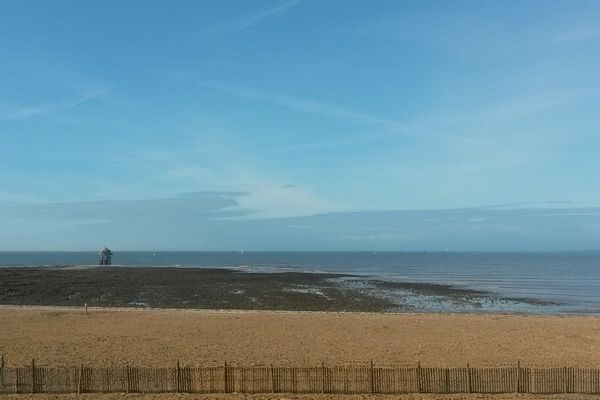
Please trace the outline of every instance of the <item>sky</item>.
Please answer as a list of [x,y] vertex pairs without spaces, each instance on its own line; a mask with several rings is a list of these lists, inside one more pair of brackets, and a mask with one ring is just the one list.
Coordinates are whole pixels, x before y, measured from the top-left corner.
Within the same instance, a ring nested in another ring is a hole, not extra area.
[[337,0],[58,1],[0,0],[0,250],[94,250],[105,245],[124,250],[575,250],[600,248],[600,1],[371,1]]

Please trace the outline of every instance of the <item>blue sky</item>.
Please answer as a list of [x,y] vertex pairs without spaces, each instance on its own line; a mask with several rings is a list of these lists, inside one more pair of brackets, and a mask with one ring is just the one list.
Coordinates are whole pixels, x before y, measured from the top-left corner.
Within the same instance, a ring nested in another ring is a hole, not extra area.
[[0,250],[92,250],[107,243],[118,249],[256,249],[411,250],[578,249],[597,248],[600,235],[600,107],[600,3],[596,1],[352,1],[283,0],[229,1],[0,1],[0,246]]

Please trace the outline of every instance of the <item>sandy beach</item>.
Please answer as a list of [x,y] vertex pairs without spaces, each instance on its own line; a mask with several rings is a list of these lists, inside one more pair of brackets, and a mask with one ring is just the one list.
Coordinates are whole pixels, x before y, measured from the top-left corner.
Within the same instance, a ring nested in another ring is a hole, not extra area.
[[10,365],[26,364],[34,357],[40,365],[78,365],[82,363],[97,365],[130,364],[145,366],[163,366],[175,364],[178,359],[182,364],[195,365],[228,362],[248,365],[273,363],[303,365],[318,365],[322,362],[334,364],[373,361],[383,364],[398,363],[407,364],[420,362],[432,366],[463,366],[467,363],[483,366],[513,364],[519,360],[526,365],[600,367],[600,319],[596,317],[562,317],[505,315],[352,313],[179,310],[112,310],[90,309],[86,316],[82,309],[62,308],[35,308],[1,307],[0,312],[0,348]]
[[[513,364],[518,360],[528,366],[600,366],[600,320],[596,317],[563,317],[504,315],[347,313],[246,311],[99,309],[90,307],[86,316],[83,309],[64,307],[27,307],[1,306],[0,311],[0,349],[9,365],[26,365],[35,357],[37,365],[119,365],[159,366],[174,365],[178,360],[185,365],[207,365],[227,362],[243,365],[270,364],[303,365],[365,363],[372,359],[379,364],[408,364],[420,362],[430,366],[462,366],[467,363],[478,366],[492,366]],[[410,395],[402,396],[262,395],[222,395],[212,396],[190,395],[38,395],[6,395],[10,399],[38,398],[51,399],[97,398],[110,399],[126,398],[155,399],[176,398],[181,399],[204,398],[292,399],[327,398],[365,399],[373,398],[438,399],[518,399],[541,398],[533,395]],[[589,398],[581,395],[556,395],[543,398],[564,399]]]

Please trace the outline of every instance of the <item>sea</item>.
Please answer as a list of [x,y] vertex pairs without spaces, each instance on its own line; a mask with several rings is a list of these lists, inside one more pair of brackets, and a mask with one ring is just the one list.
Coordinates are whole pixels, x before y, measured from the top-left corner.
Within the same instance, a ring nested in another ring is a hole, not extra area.
[[[186,268],[229,268],[249,272],[319,272],[354,275],[387,281],[432,283],[448,285],[457,288],[471,289],[489,292],[505,298],[532,299],[553,304],[529,309],[509,304],[501,311],[532,312],[559,314],[600,314],[600,251],[539,252],[278,252],[229,251],[221,252],[140,252],[114,251],[113,264],[141,267],[172,266]],[[97,263],[97,252],[0,252],[0,266],[30,266],[93,265]]]

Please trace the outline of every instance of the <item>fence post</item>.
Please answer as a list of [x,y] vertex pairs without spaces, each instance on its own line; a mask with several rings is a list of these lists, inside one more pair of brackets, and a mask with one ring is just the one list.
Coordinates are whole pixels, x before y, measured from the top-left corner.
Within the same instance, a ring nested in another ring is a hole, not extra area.
[[6,355],[2,354],[1,353],[0,366],[0,387],[3,391],[5,385],[4,370],[4,366],[5,362],[4,357]]
[[467,363],[467,387],[468,393],[472,393],[471,376],[471,371],[469,363]]
[[275,382],[275,375],[274,371],[273,364],[270,364],[271,381],[271,385],[272,393],[276,393]]
[[15,393],[20,394],[18,393],[22,393],[21,389],[20,380],[20,375],[19,370],[18,368],[15,372],[16,376],[15,377]]
[[373,361],[371,358],[370,365],[370,378],[371,394],[373,394],[375,393],[374,380],[374,368]]
[[126,373],[127,385],[126,389],[127,393],[130,393],[131,389],[131,382],[130,369],[129,364],[127,364],[126,369]]
[[36,376],[35,371],[35,361],[36,360],[32,359],[31,370],[31,381],[32,379],[31,386],[31,393],[35,393],[35,380]]
[[180,393],[180,364],[179,360],[177,360],[176,371],[176,393]]
[[418,389],[418,393],[420,393],[422,392],[421,381],[421,365],[420,360],[417,365],[417,377]]
[[324,362],[322,362],[321,370],[322,374],[322,393],[325,393],[325,387],[326,389],[325,380],[325,369]]
[[88,307],[87,303],[84,303],[85,311],[85,315],[88,315]]
[[517,361],[517,371],[515,392],[518,393],[520,392],[520,380],[521,372],[520,361]]
[[445,393],[450,393],[450,384],[449,373],[449,369],[447,366],[445,369]]
[[82,393],[83,375],[83,364],[81,364],[79,371],[77,389],[77,394],[81,394]]
[[565,365],[563,368],[563,393],[568,393],[568,377],[567,368]]
[[228,391],[228,385],[227,381],[228,377],[227,370],[227,363],[225,360],[224,365],[224,376],[223,374],[224,380],[224,393],[227,393]]

